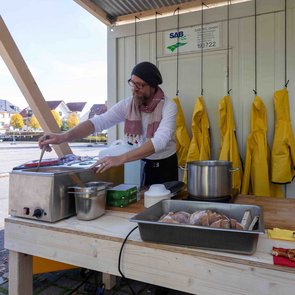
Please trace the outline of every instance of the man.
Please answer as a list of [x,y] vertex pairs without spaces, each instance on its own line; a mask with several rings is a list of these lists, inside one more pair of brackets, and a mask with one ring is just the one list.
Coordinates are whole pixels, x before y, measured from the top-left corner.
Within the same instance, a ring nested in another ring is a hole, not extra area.
[[50,144],[58,144],[71,141],[75,139],[83,138],[93,133],[107,129],[121,122],[125,122],[124,132],[126,142],[135,147],[129,151],[119,156],[105,157],[97,161],[94,166],[96,173],[103,172],[112,167],[123,165],[124,163],[141,159],[145,162],[144,172],[145,176],[144,186],[148,186],[157,183],[162,183],[169,181],[178,180],[178,175],[175,136],[177,105],[165,96],[162,90],[159,86],[162,82],[162,77],[157,67],[153,64],[149,62],[141,62],[134,67],[128,82],[132,90],[132,96],[120,101],[111,108],[105,113],[94,117],[61,134],[51,133],[46,134],[39,139],[39,148],[46,146],[46,151],[51,151]]

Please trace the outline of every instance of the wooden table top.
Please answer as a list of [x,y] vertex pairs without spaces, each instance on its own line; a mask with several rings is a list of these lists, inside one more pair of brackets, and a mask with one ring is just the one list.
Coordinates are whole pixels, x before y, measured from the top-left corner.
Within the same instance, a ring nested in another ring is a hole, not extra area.
[[[233,199],[233,203],[238,204],[244,204],[257,205],[263,208],[265,227],[266,229],[275,228],[287,229],[295,231],[295,199],[281,199],[269,197],[260,197],[249,195],[238,195]],[[142,197],[141,200],[128,206],[123,208],[113,207],[107,207],[107,209],[115,211],[119,211],[133,213],[138,213],[144,210],[144,203]],[[185,200],[187,197],[187,192],[183,192],[175,198]]]

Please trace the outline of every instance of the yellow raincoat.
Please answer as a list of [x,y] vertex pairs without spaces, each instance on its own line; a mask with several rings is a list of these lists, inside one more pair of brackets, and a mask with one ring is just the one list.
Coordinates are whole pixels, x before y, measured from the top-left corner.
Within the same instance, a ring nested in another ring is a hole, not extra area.
[[192,119],[192,139],[190,144],[188,153],[187,158],[187,162],[191,161],[204,160],[209,160],[211,155],[210,154],[210,144],[209,121],[205,106],[205,104],[202,95],[197,100],[195,105],[193,114]]
[[178,97],[173,98],[173,100],[176,104],[177,106],[176,127],[176,136],[175,134],[176,140],[176,149],[178,160],[178,166],[185,166],[189,147],[190,143],[190,138],[186,127],[185,120],[182,108]]
[[250,133],[247,140],[247,147],[241,194],[253,194],[257,196],[265,196],[284,197],[280,186],[271,183],[270,178],[270,149],[267,140],[267,117],[265,105],[259,96],[255,96],[252,106],[251,114]]
[[272,164],[271,171],[272,172],[271,177],[272,182],[281,184],[290,183],[293,179],[295,175],[295,140],[291,124],[289,102],[288,90],[286,88],[275,92],[274,99],[274,105],[276,118],[275,123],[275,130],[273,143],[271,157]]
[[240,192],[243,174],[243,171],[235,133],[235,126],[233,113],[231,101],[230,96],[226,96],[220,99],[219,106],[219,121],[221,137],[221,146],[220,151],[219,160],[229,161],[232,162],[232,168],[239,168],[239,171],[233,172],[232,177],[232,188]]

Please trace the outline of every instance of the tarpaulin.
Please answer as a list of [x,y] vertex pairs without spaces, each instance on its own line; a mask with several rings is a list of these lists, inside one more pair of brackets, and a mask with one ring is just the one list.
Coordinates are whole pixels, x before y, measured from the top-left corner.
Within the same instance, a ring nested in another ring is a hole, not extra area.
[[240,155],[236,138],[235,130],[235,126],[232,105],[230,96],[224,96],[219,102],[219,123],[221,138],[221,145],[219,159],[220,160],[228,161],[232,162],[232,168],[239,168],[239,170],[232,173],[232,188],[240,192],[242,181],[243,174],[242,161],[241,163]]
[[243,180],[241,194],[253,194],[257,196],[265,196],[284,197],[280,186],[271,183],[270,174],[270,149],[267,140],[267,115],[265,105],[259,96],[255,96],[252,104],[250,124],[250,133],[247,139],[246,157],[245,160]]
[[274,137],[271,155],[271,178],[272,182],[281,184],[290,183],[293,179],[295,175],[295,140],[294,135],[291,124],[290,114],[289,99],[288,91],[285,87],[284,89],[276,91],[274,95],[275,121],[275,128]]

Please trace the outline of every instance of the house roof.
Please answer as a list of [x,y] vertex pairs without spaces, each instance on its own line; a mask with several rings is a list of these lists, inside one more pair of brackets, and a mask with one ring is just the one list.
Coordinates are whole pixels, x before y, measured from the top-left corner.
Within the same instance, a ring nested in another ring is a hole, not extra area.
[[75,102],[71,103],[67,103],[67,105],[70,111],[73,112],[82,112],[82,111],[84,108],[86,104],[86,102]]
[[59,101],[46,101],[50,109],[50,110],[54,110],[64,101],[60,100],[57,100]]
[[[136,19],[141,20],[152,18],[157,14],[161,17],[169,16],[179,9],[179,13],[186,13],[202,9],[202,1],[198,0],[154,0],[150,1],[134,0],[107,0],[109,1],[101,0],[74,0],[80,5],[89,12],[105,24],[111,26],[134,22]],[[229,0],[205,0],[204,9],[228,4]],[[250,1],[252,0],[231,0],[231,4],[242,2]]]
[[107,110],[107,106],[104,104],[94,104],[91,108],[89,112],[89,116],[87,117],[91,118],[95,115],[99,115],[105,113]]
[[11,103],[7,100],[0,99],[0,111],[10,113],[19,113],[20,111],[19,107],[16,106]]

